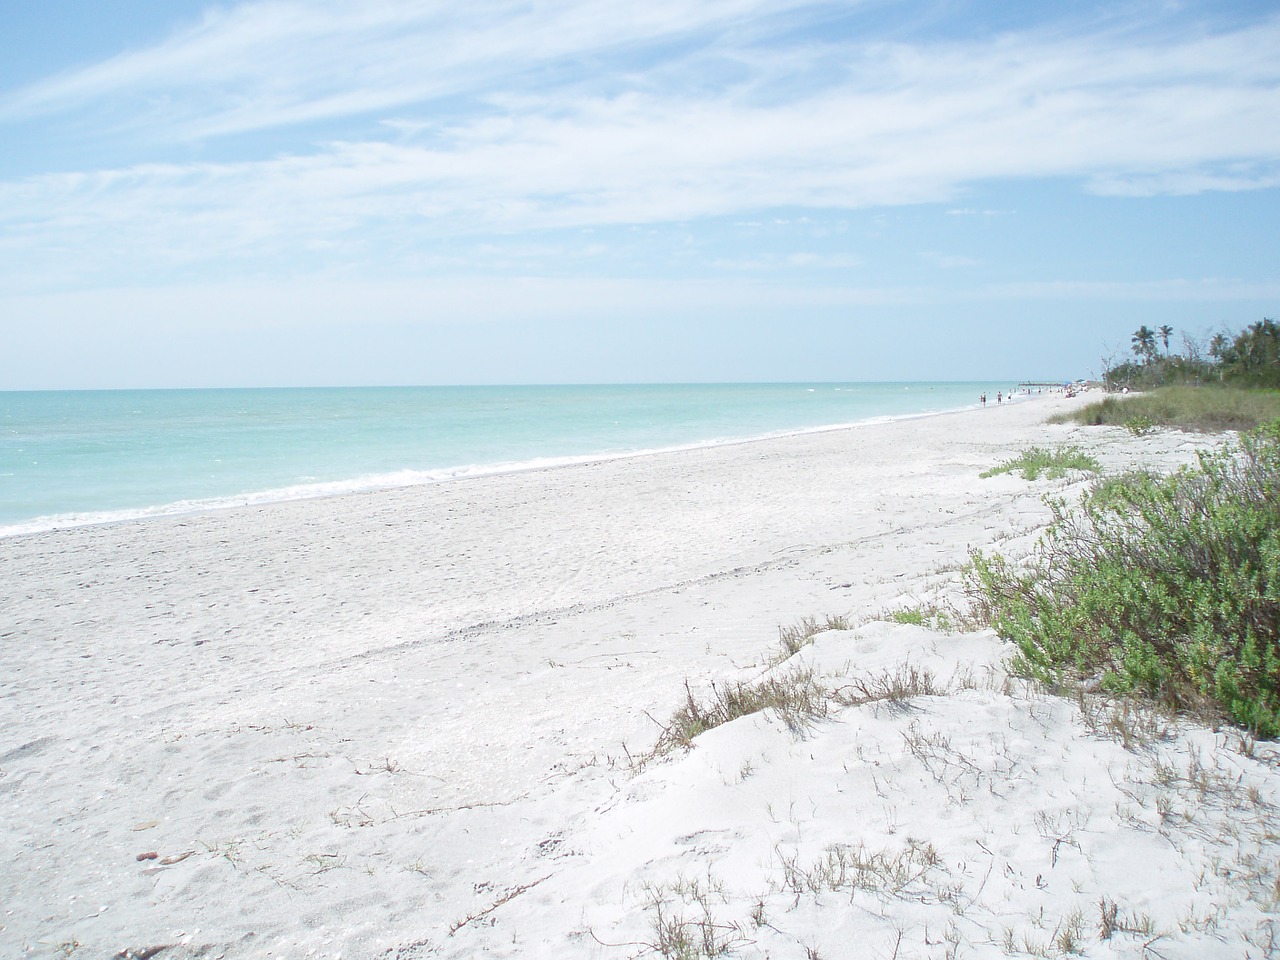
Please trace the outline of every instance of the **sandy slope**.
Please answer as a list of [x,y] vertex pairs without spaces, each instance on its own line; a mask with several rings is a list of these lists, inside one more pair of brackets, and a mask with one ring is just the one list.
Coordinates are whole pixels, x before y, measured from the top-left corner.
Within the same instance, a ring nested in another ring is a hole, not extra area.
[[[1268,956],[1280,846],[1271,834],[1280,785],[1270,752],[1241,755],[1228,734],[1188,728],[1135,751],[1099,734],[1077,706],[1006,682],[992,635],[948,636],[876,621],[888,608],[948,593],[970,545],[1025,552],[1046,515],[1040,497],[1064,486],[977,473],[1031,443],[1080,442],[1111,468],[1187,461],[1195,441],[1042,425],[1043,416],[1072,402],[1056,399],[779,440],[349,497],[0,540],[0,858],[0,956],[85,956],[234,957],[634,956],[674,934],[704,935],[746,957],[887,957],[1052,953],[1075,944],[1089,956]],[[831,613],[852,617],[854,631],[826,634],[797,658],[829,676],[885,671],[910,658],[950,684],[945,695],[847,709],[799,735],[768,715],[743,719],[702,737],[693,751],[632,771],[625,756],[650,746],[685,689],[759,674],[776,648],[777,626]],[[1115,904],[1114,935],[1102,941],[1103,901]]]

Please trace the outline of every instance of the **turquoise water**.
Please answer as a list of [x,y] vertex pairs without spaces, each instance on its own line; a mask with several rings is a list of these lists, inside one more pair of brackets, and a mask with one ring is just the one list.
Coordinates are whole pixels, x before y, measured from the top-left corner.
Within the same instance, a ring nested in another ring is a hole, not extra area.
[[881,383],[867,384],[663,385],[0,392],[0,535],[88,523],[447,480],[466,476],[743,439],[974,406],[980,393],[993,394],[1009,384],[945,383]]

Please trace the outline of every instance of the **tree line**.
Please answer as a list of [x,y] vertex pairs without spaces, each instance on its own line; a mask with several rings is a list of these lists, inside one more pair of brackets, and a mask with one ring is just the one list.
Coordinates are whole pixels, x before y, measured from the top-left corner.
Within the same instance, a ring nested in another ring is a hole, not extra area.
[[1269,318],[1264,318],[1234,335],[1219,332],[1205,342],[1184,335],[1182,352],[1176,354],[1170,350],[1170,341],[1175,331],[1172,326],[1164,325],[1154,329],[1144,324],[1131,336],[1131,346],[1134,359],[1118,362],[1104,361],[1104,382],[1109,389],[1144,389],[1177,383],[1221,383],[1235,386],[1280,389],[1280,324]]

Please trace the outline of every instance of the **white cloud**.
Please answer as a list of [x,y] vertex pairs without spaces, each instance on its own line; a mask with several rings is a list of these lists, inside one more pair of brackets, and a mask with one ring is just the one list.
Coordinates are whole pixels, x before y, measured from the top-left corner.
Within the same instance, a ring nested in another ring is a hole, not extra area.
[[[134,106],[128,121],[147,140],[220,134],[383,110],[382,131],[245,161],[129,164],[116,169],[37,175],[0,184],[0,244],[13,280],[53,269],[61,281],[192,265],[294,262],[306,252],[383,263],[427,240],[609,225],[693,221],[778,207],[851,208],[952,200],[969,183],[1004,178],[1074,177],[1100,193],[1139,195],[1274,187],[1280,154],[1280,19],[1232,32],[1136,40],[1130,34],[1028,34],[912,45],[834,39],[768,43],[769,16],[800,5],[779,0],[528,3],[494,0],[466,5],[387,2],[365,4],[272,2],[219,11],[159,44],[0,98],[0,116],[50,116],[117,99]],[[642,47],[647,51],[625,70],[585,73],[573,62],[622,53]],[[422,101],[453,92],[484,103],[436,115]],[[732,61],[735,79],[718,84],[680,82],[705,73],[710,62]],[[784,83],[816,60],[840,66],[817,79]],[[670,50],[651,46],[672,38],[686,41]],[[555,63],[564,75],[549,81],[543,73]]]

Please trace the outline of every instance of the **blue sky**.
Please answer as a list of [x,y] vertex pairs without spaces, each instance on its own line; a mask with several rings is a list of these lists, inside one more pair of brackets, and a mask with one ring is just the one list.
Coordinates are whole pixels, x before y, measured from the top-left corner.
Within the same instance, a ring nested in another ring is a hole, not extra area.
[[1280,314],[1280,58],[1280,11],[1264,2],[801,2],[797,0],[658,0],[263,2],[0,0],[0,388],[335,384],[1050,378],[1087,375],[1128,350],[1130,333],[1143,323],[1200,337]]

